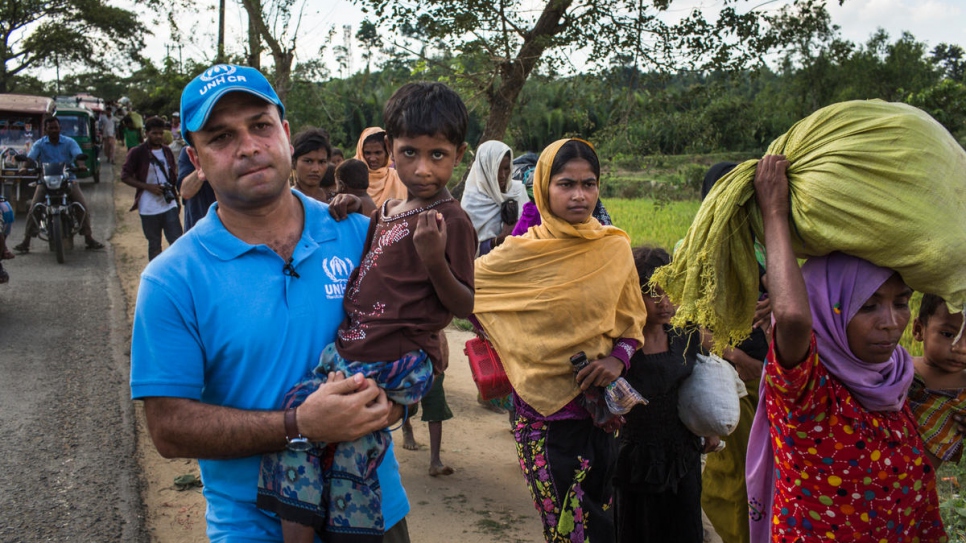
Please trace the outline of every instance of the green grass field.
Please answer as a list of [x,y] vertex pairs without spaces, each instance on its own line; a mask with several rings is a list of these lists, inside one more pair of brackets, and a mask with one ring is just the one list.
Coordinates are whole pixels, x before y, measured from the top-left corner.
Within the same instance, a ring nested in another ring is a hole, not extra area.
[[656,205],[655,200],[644,199],[604,198],[603,203],[617,226],[626,231],[630,237],[634,246],[646,244],[659,246],[671,252],[678,240],[683,238],[700,206],[700,202],[694,200],[669,202],[664,205]]

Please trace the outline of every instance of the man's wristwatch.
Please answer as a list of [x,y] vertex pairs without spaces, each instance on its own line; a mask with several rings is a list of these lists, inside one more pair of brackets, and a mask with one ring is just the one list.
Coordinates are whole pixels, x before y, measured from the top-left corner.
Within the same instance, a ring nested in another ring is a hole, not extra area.
[[297,407],[288,408],[284,413],[284,422],[287,445],[287,449],[298,452],[304,452],[310,450],[313,446],[311,442],[298,431],[297,419],[296,414]]

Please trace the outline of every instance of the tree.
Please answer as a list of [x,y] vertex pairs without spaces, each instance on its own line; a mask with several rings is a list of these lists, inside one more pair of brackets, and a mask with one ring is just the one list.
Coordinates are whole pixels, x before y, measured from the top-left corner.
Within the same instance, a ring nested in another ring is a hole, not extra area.
[[15,91],[15,78],[26,70],[54,66],[82,65],[103,70],[109,69],[111,60],[120,54],[125,54],[136,60],[144,44],[141,36],[150,33],[134,12],[109,5],[103,0],[0,0],[0,89],[0,93]]
[[961,82],[966,82],[966,53],[962,47],[958,45],[951,45],[944,43],[940,43],[931,51],[932,62],[942,70],[946,78]]
[[[736,6],[740,0],[727,0],[714,21],[708,21],[698,9],[675,24],[665,23],[659,15],[667,11],[673,0],[543,0],[536,5],[520,0],[439,0],[429,3],[415,3],[404,0],[356,0],[366,12],[373,12],[379,20],[401,36],[407,28],[417,27],[427,40],[436,40],[463,54],[477,50],[488,57],[485,71],[461,73],[459,81],[484,97],[489,109],[481,141],[503,138],[511,119],[515,106],[530,75],[542,64],[550,75],[572,66],[568,56],[579,50],[586,51],[588,66],[601,66],[618,54],[629,56],[633,65],[665,70],[683,67],[733,69],[744,65],[797,32],[812,32],[816,30],[792,19],[790,27],[774,27],[768,24],[774,17],[753,10],[741,14]],[[794,5],[804,12],[824,11],[825,0],[795,0]]]
[[[274,86],[279,97],[284,101],[291,86],[291,76],[297,35],[301,20],[301,8],[297,14],[293,13],[294,0],[274,0],[266,6],[259,0],[240,0],[249,18],[250,26],[268,47],[274,62]],[[254,39],[250,39],[250,55],[249,64],[259,68],[256,56],[260,44]]]
[[362,44],[365,51],[361,55],[366,62],[366,73],[370,73],[370,66],[375,54],[383,44],[382,40],[379,34],[376,25],[367,19],[364,19],[360,24],[359,29],[356,34],[356,38]]

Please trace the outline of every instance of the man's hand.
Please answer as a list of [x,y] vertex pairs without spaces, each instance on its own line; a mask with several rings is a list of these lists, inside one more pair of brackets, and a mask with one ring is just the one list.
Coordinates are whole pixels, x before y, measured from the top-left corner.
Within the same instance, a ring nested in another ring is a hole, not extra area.
[[360,373],[347,378],[341,378],[341,374],[330,374],[330,380],[320,386],[318,390],[309,395],[297,411],[299,432],[312,441],[332,443],[352,441],[372,432],[386,428],[389,423],[391,407],[384,390],[378,387],[371,379],[367,380]]
[[329,214],[337,221],[344,220],[350,213],[359,213],[362,207],[362,200],[352,194],[340,193],[335,196],[329,203]]
[[624,364],[618,359],[612,356],[608,356],[592,362],[578,372],[576,376],[577,383],[582,390],[586,390],[592,386],[605,387],[615,381],[621,374],[624,369]]
[[416,227],[413,237],[415,248],[421,260],[427,267],[445,260],[445,251],[447,236],[445,219],[443,215],[433,210],[421,212],[417,219]]
[[161,186],[156,184],[145,184],[144,190],[152,194],[160,196],[164,194]]

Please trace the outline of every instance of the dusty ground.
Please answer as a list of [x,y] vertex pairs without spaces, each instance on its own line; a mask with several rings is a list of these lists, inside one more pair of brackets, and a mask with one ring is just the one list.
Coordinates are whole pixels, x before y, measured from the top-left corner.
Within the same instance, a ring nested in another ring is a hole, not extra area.
[[[428,434],[425,424],[415,422],[415,436],[421,447],[419,451],[406,451],[397,443],[397,457],[401,466],[402,480],[411,504],[411,512],[407,518],[412,541],[417,542],[532,542],[541,540],[540,524],[519,470],[506,416],[485,411],[476,402],[476,392],[462,348],[470,334],[453,329],[448,331],[451,348],[451,361],[446,382],[448,398],[455,417],[443,425],[442,460],[457,470],[452,476],[435,478],[428,475]],[[140,404],[138,404],[138,458],[142,471],[147,526],[155,543],[192,543],[205,541],[204,501],[200,489],[177,491],[173,484],[175,477],[188,474],[199,475],[196,461],[163,459],[156,452],[147,433]],[[110,241],[114,248],[117,270],[125,293],[128,319],[132,318],[139,274],[147,263],[147,247],[136,212],[128,212],[135,190],[119,182],[115,185],[116,231]],[[116,167],[118,180],[124,155],[119,147]]]

